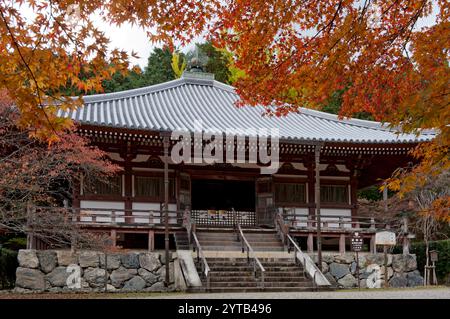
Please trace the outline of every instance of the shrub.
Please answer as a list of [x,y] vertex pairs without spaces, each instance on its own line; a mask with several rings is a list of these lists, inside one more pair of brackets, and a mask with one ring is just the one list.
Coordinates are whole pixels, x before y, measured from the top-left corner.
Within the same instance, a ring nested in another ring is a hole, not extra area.
[[[436,263],[436,274],[440,283],[446,283],[450,278],[450,240],[440,240],[438,241],[431,241],[429,249],[438,251],[438,260]],[[416,254],[417,258],[418,268],[422,274],[423,273],[426,261],[425,252],[425,242],[417,242],[411,244],[410,254]],[[402,249],[401,247],[396,247],[394,250],[395,253],[401,253]]]
[[18,266],[17,256],[17,252],[9,249],[1,248],[0,251],[0,289],[8,289],[14,287],[15,281],[15,273]]
[[8,239],[3,245],[3,247],[12,250],[17,251],[21,249],[25,249],[26,248],[27,240],[25,237],[15,237]]

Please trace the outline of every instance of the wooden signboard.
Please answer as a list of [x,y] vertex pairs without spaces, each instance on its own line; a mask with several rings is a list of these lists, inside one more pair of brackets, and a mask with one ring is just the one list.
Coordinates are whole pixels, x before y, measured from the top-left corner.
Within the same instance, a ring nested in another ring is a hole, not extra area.
[[396,245],[396,236],[394,232],[386,231],[380,231],[382,232],[377,232],[375,235],[375,243],[376,245],[391,246]]
[[358,235],[360,234],[356,232],[352,237],[351,239],[351,243],[352,251],[356,252],[360,252],[362,250],[363,244],[363,238]]

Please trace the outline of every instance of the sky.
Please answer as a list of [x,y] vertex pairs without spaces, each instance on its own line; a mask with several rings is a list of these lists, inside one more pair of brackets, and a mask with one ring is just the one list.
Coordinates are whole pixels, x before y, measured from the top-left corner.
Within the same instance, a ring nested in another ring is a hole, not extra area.
[[[132,26],[129,24],[124,24],[119,27],[110,25],[102,21],[99,17],[94,19],[98,28],[105,32],[105,34],[111,39],[111,47],[116,47],[125,50],[131,54],[132,49],[141,58],[137,59],[130,57],[132,66],[137,64],[143,69],[147,64],[147,60],[154,47],[159,45],[153,45],[148,39],[145,31],[137,26]],[[435,20],[438,10],[437,5],[433,5],[433,13],[427,17],[419,19],[415,29],[419,29],[425,27],[435,24]],[[202,38],[198,37],[191,44],[181,50],[184,52],[188,51],[194,48],[196,42],[203,42]]]
[[[139,27],[126,23],[121,25],[120,27],[111,25],[103,21],[99,14],[93,17],[93,21],[96,26],[105,33],[105,35],[111,40],[110,48],[116,48],[127,51],[130,55],[130,61],[132,65],[138,65],[143,69],[147,64],[147,60],[152,50],[156,47],[163,44],[152,44],[149,40],[146,34],[146,31]],[[425,26],[429,26],[434,24],[438,8],[434,2],[433,9],[433,13],[428,17],[419,19],[415,29],[419,29]],[[198,37],[189,45],[181,49],[181,51],[186,52],[193,49],[196,43],[205,41],[200,37]],[[20,8],[24,14],[30,18],[33,17],[33,13],[30,7],[26,8],[24,4]],[[140,59],[138,59],[131,57],[131,53],[132,51],[136,52]]]

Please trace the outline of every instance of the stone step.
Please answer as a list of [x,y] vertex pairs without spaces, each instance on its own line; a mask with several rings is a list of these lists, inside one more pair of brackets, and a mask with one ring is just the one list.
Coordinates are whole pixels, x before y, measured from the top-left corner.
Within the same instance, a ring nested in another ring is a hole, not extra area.
[[207,291],[206,286],[202,287],[197,287],[189,288],[188,290],[189,292],[198,293],[202,292],[217,293],[225,293],[240,292],[244,293],[249,292],[262,292],[261,288],[257,287],[250,287],[252,288],[246,287],[248,288],[242,287],[212,287],[208,290]]
[[218,272],[231,272],[229,271],[242,272],[249,271],[253,272],[253,266],[235,266],[237,267],[229,266],[216,266],[210,265],[208,264],[210,268],[211,271]]
[[[206,260],[208,263],[209,268],[214,269],[212,268],[217,268],[224,269],[226,272],[226,269],[235,270],[239,270],[248,268],[249,269],[253,269],[253,264],[244,263],[240,264],[235,264],[217,263],[213,263]],[[303,271],[303,268],[301,268],[297,266],[290,266],[284,265],[280,266],[264,265],[263,266],[266,271],[277,271],[281,272],[292,271]],[[258,268],[260,267],[255,267]]]
[[[225,237],[230,236],[237,238],[238,234],[235,232],[201,232],[197,231],[196,233],[197,237],[206,236],[212,236],[210,237],[217,236],[221,236]],[[269,232],[270,233],[262,233],[248,232],[244,232],[244,236],[247,238],[258,237],[268,237],[279,238],[278,234]]]
[[279,277],[290,276],[303,277],[303,272],[301,271],[292,271],[286,272],[274,271],[268,270],[265,268],[266,269],[265,274],[265,276],[275,276]]
[[[247,288],[260,287],[261,285],[259,278],[255,281],[251,282],[213,282],[215,281],[210,282],[210,287],[240,287]],[[264,282],[264,287],[267,288],[279,288],[284,287],[282,288],[293,287],[309,287],[312,285],[308,282]]]
[[255,277],[254,279],[253,275],[241,277],[235,277],[225,276],[219,277],[211,275],[210,278],[210,282],[253,282],[255,281]]
[[[235,269],[245,267],[253,267],[253,264],[251,260],[250,263],[233,263],[215,262],[211,262],[207,260],[208,264],[211,267],[217,267]],[[269,269],[273,271],[299,271],[303,270],[303,268],[295,265],[283,264],[280,265],[262,264],[264,268],[269,270]]]
[[[253,270],[245,271],[234,271],[218,272],[214,270],[211,270],[210,274],[212,275],[210,276],[216,276],[237,277],[241,276],[245,277],[249,276],[253,276]],[[201,270],[197,269],[199,274],[201,273]]]
[[[254,288],[228,287],[213,287],[208,290],[208,292],[213,293],[235,293],[240,292],[244,293],[249,292],[301,292],[314,291],[319,290],[312,286],[306,287],[267,287],[263,289],[259,287]],[[188,291],[193,293],[206,292],[206,287],[197,287],[193,288],[190,288]]]
[[267,276],[267,274],[265,274],[265,282],[297,282],[297,283],[301,282],[305,282],[309,283],[311,281],[301,276],[295,276],[291,275],[283,277],[284,276]]
[[[247,259],[245,254],[241,254],[243,255],[240,257],[207,257],[208,262],[211,261],[211,262],[222,261],[229,262],[227,261],[234,262],[247,262]],[[289,263],[295,263],[293,260],[293,256],[292,258],[288,258],[270,257],[269,258],[265,257],[258,257],[259,260],[263,263],[273,263],[271,262],[282,263],[286,262]]]
[[186,233],[175,233],[174,237],[177,250],[187,250],[189,249],[189,245],[188,238]]
[[[201,245],[205,242],[230,242],[241,243],[240,241],[235,238],[227,237],[199,237],[198,239]],[[283,243],[279,240],[274,238],[256,238],[252,239],[247,239],[247,240],[251,246],[253,242],[254,243],[265,243],[269,242],[270,243],[272,242],[281,244]]]
[[210,287],[239,287],[243,288],[258,287],[259,285],[259,283],[255,281],[251,281],[253,282],[210,282]]
[[[210,281],[213,282],[244,282],[255,281],[253,274],[252,274],[245,276],[225,276],[221,274],[213,275],[211,272],[210,277]],[[298,283],[305,282],[309,282],[309,280],[302,277],[302,276],[275,277],[269,276],[271,277],[265,276],[265,282],[294,282]]]
[[[202,249],[204,250],[217,251],[238,251],[242,250],[240,245],[236,246],[209,246],[207,245],[203,246],[202,244]],[[279,247],[273,246],[275,247],[252,247],[254,251],[282,251],[285,249],[281,246]]]
[[[197,234],[202,233],[231,233],[236,234],[236,229],[232,227],[227,228],[223,228],[211,227],[213,228],[203,227],[197,224],[196,231]],[[243,229],[244,234],[277,234],[277,232],[275,229],[265,228],[258,228],[244,227],[241,225],[242,231]]]

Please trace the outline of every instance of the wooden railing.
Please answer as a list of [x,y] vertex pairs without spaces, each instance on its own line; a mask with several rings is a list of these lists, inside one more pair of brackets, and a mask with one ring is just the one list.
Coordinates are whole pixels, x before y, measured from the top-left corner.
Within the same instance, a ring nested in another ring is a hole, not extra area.
[[208,291],[210,288],[210,279],[209,272],[210,274],[210,269],[203,251],[199,242],[195,231],[192,232],[193,242],[193,250],[197,252],[197,263],[200,263],[200,258],[201,260],[201,268],[202,272],[205,276],[206,280],[206,287]]
[[281,240],[285,248],[286,250],[287,248],[287,235],[289,232],[289,224],[286,224],[284,220],[283,215],[279,212],[275,214],[275,220],[274,222],[277,233]]
[[201,259],[201,269],[203,274],[205,275],[207,288],[205,289],[210,290],[210,268],[208,264],[205,256],[196,234],[196,224],[194,219],[192,219],[190,210],[186,209],[183,215],[183,221],[182,225],[186,228],[189,245],[189,247],[192,247],[194,252],[197,251],[197,263],[200,263]]
[[308,275],[308,277],[312,279],[315,289],[319,286],[325,287],[331,285],[324,275],[313,261],[307,254],[303,253],[297,244],[289,234],[286,235],[287,240],[288,252],[290,252],[290,246],[292,245],[294,252],[294,259],[296,263],[300,263],[303,267],[304,273]]
[[192,220],[191,215],[191,211],[187,209],[186,209],[183,214],[183,219],[182,226],[186,228],[188,240],[189,247],[193,246],[192,245],[192,232],[195,232],[195,221]]
[[319,286],[330,286],[329,282],[310,257],[306,254],[302,252],[300,248],[294,240],[289,234],[289,224],[285,223],[283,216],[279,211],[275,216],[275,224],[277,232],[281,239],[286,250],[291,253],[291,245],[294,251],[294,260],[296,264],[300,263],[303,268],[304,277],[306,273],[313,282],[315,289]]
[[242,253],[246,252],[247,254],[247,262],[250,263],[250,259],[252,264],[255,280],[257,277],[257,272],[258,268],[259,268],[261,276],[260,277],[260,285],[263,290],[264,288],[265,269],[257,257],[254,251],[248,242],[243,233],[239,223],[236,223],[236,230],[238,238],[242,245]]
[[[348,230],[348,229],[365,231],[374,231],[378,229],[387,229],[394,226],[390,221],[377,219],[373,217],[353,216],[340,216],[324,214],[321,214],[321,227],[325,230]],[[296,229],[315,229],[317,226],[317,215],[302,215],[289,212],[290,213],[284,212],[281,217],[289,227]]]
[[238,223],[243,226],[256,226],[256,215],[254,211],[246,211],[224,210],[191,210],[191,217],[197,225],[213,226],[220,227],[234,227],[235,224]]
[[[104,225],[125,226],[129,225],[140,226],[164,226],[165,216],[165,210],[146,210],[124,209],[96,208],[71,208],[49,207],[38,207],[34,210],[38,217],[40,213],[46,213],[51,212],[64,214],[71,221],[81,225]],[[183,211],[169,211],[168,214],[169,226],[181,226],[183,221]]]

